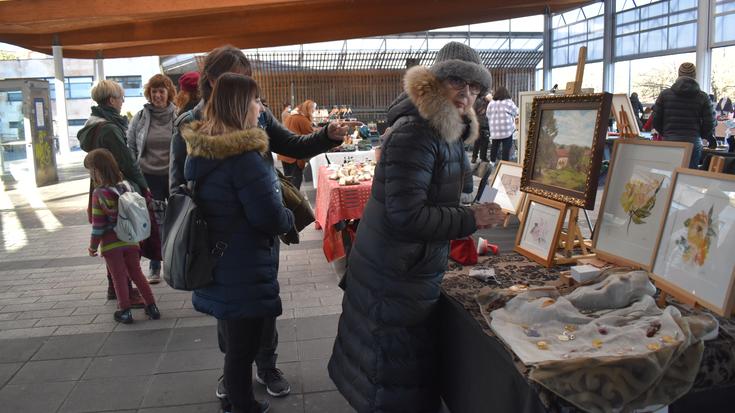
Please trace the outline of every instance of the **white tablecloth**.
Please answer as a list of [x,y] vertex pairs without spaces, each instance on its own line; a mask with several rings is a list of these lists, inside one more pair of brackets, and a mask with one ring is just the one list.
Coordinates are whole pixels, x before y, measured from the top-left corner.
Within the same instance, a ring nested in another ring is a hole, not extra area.
[[[373,149],[367,151],[343,152],[333,152],[321,154],[314,157],[309,161],[312,175],[314,188],[317,188],[318,184],[318,175],[321,166],[331,164],[335,164],[340,165],[346,162],[354,161],[357,162],[364,162],[370,160],[375,161],[375,150]],[[329,163],[327,160],[328,157]]]

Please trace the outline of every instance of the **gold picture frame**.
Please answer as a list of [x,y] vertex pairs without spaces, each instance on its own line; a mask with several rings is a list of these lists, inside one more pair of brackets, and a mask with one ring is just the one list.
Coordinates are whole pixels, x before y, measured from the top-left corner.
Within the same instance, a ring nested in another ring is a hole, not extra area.
[[565,203],[553,200],[536,195],[527,195],[523,210],[523,217],[516,236],[514,251],[546,267],[551,267],[554,262],[554,257],[558,246],[560,233],[567,214],[567,207]]
[[534,99],[521,184],[522,191],[586,209],[593,209],[597,190],[597,185],[604,149],[612,98],[610,92],[586,95],[540,96]]

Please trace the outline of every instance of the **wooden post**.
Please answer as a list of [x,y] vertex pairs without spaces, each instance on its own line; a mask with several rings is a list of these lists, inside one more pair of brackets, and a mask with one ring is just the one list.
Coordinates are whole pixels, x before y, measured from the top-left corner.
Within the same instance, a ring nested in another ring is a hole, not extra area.
[[577,67],[576,74],[574,82],[568,82],[566,87],[565,94],[580,94],[581,92],[585,66],[586,62],[587,52],[587,46],[582,46],[579,50]]
[[708,170],[710,172],[715,172],[722,173],[724,169],[725,163],[725,159],[723,156],[719,156],[713,155],[710,160],[710,164]]

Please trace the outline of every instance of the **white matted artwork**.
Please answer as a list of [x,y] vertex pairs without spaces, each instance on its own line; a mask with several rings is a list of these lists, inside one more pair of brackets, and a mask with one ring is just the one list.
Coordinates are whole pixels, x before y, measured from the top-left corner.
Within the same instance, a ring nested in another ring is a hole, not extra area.
[[505,161],[500,161],[496,167],[491,178],[483,191],[479,201],[482,203],[497,203],[505,213],[517,215],[522,205],[525,194],[520,191],[520,187],[522,172],[522,168],[519,164]]
[[619,140],[615,142],[612,158],[593,241],[593,247],[601,258],[624,265],[643,268],[650,270],[653,262],[657,239],[666,211],[671,191],[671,182],[675,169],[688,165],[692,145],[688,143],[674,142],[655,142],[629,139]]
[[533,98],[537,96],[544,96],[550,93],[547,91],[528,91],[519,93],[519,119],[518,150],[517,160],[519,164],[522,166],[524,162],[530,122],[531,118]]
[[558,242],[558,238],[563,221],[566,215],[566,204],[534,195],[530,195],[525,204],[522,221],[516,238],[515,251],[547,267],[551,267]]
[[723,316],[730,316],[733,309],[733,287],[735,280],[735,259],[732,254],[735,249],[735,176],[731,175],[679,168],[673,178],[673,188],[663,227],[660,233],[656,257],[652,272],[658,286],[664,290],[691,299]]
[[634,111],[628,95],[626,94],[614,94],[612,102],[612,110],[617,125],[620,125],[620,111],[622,110],[626,113],[630,128],[635,136],[640,136],[640,128]]

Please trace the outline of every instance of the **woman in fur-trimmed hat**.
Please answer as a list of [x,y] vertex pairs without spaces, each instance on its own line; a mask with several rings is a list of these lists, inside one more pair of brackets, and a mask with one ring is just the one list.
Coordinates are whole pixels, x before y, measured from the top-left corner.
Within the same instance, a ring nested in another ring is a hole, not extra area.
[[468,236],[479,228],[502,222],[499,206],[492,204],[465,207],[459,205],[464,176],[470,173],[463,145],[472,142],[478,136],[478,124],[473,107],[476,98],[489,90],[492,78],[475,51],[464,44],[453,42],[442,47],[432,68],[416,66],[408,70],[404,79],[404,92],[389,106],[388,119],[391,132],[382,145],[382,152],[373,183],[371,198],[366,206],[349,260],[342,314],[329,367],[330,376],[343,396],[359,413],[376,412],[388,413],[437,412],[440,406],[435,341],[436,322],[433,316],[440,294],[440,284],[447,265],[450,240]]

